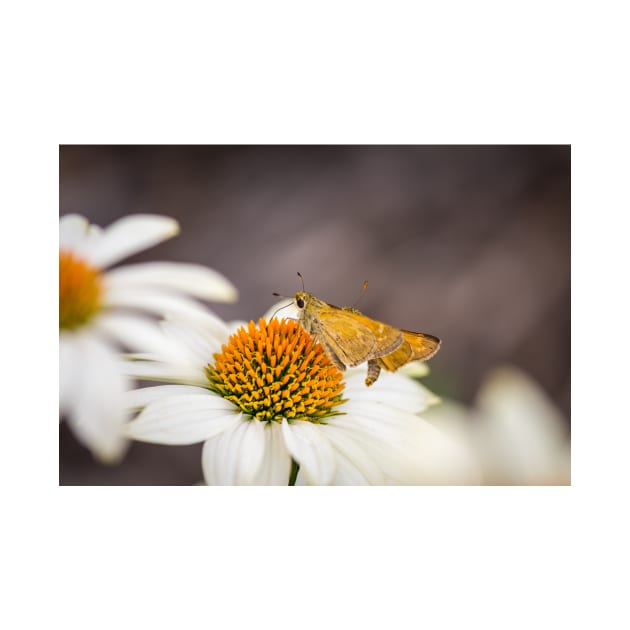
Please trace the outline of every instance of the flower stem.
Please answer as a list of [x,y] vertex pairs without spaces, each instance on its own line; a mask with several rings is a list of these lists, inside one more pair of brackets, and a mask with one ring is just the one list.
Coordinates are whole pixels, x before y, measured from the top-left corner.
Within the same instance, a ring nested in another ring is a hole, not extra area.
[[290,476],[288,485],[290,486],[294,486],[296,481],[297,476],[299,469],[299,465],[296,461],[292,459],[292,464]]

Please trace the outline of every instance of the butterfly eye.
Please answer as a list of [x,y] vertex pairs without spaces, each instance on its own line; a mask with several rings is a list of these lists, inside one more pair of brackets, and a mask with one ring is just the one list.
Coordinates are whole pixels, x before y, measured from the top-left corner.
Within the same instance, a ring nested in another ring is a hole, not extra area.
[[301,309],[304,308],[305,303],[303,299],[302,298],[298,298],[296,301],[297,306]]

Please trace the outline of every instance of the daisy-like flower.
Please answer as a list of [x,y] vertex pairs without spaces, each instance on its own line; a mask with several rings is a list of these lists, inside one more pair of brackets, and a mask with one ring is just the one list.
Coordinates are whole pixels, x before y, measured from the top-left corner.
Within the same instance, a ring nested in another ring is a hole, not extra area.
[[207,315],[203,317],[176,317],[163,321],[165,336],[180,343],[179,357],[167,359],[155,355],[130,363],[130,373],[138,377],[179,383],[138,389],[129,393],[129,405],[141,412],[127,427],[127,435],[133,439],[163,444],[188,444],[203,442],[202,466],[206,484],[213,485],[362,484],[475,483],[476,471],[446,435],[417,415],[436,399],[428,390],[410,378],[397,373],[384,373],[374,388],[365,387],[365,366],[342,373],[333,366],[318,343],[295,321],[262,318],[231,331],[220,319]]
[[134,215],[118,220],[105,229],[92,225],[80,215],[65,215],[60,220],[59,287],[60,416],[66,418],[76,438],[103,462],[117,462],[124,454],[128,441],[120,431],[129,416],[124,397],[132,382],[121,369],[118,349],[123,348],[136,352],[167,351],[163,336],[149,315],[199,312],[203,307],[189,296],[219,301],[235,301],[237,294],[233,286],[217,272],[199,265],[163,262],[135,264],[104,271],[124,258],[155,245],[177,234],[179,230],[176,220],[156,215]]

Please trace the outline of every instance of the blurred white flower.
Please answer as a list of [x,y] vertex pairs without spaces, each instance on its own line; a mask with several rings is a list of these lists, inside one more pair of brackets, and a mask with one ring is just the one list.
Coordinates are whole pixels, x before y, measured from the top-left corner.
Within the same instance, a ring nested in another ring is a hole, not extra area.
[[223,276],[203,266],[167,262],[134,264],[108,271],[104,270],[124,258],[155,245],[177,234],[179,230],[176,220],[154,215],[133,215],[118,220],[105,229],[92,225],[81,215],[67,215],[60,218],[59,294],[60,414],[66,418],[77,439],[103,462],[117,462],[125,452],[127,441],[120,431],[128,416],[123,397],[131,382],[121,369],[118,351],[121,347],[138,352],[165,351],[163,338],[156,324],[147,315],[200,312],[202,306],[188,296],[217,301],[234,301],[237,296],[236,290]]
[[164,357],[157,354],[130,363],[129,372],[135,377],[179,383],[139,389],[128,393],[129,406],[142,411],[127,427],[127,435],[133,439],[164,444],[190,444],[203,441],[202,466],[207,485],[286,485],[299,465],[297,483],[353,485],[372,484],[441,484],[479,481],[474,466],[453,440],[416,414],[426,409],[434,397],[426,388],[402,374],[385,373],[371,389],[365,386],[364,366],[341,373],[331,364],[318,343],[296,322],[285,319],[249,323],[230,335],[231,329],[215,316],[176,316],[163,321],[164,332],[170,343],[180,342],[179,356]]
[[502,367],[494,370],[488,375],[481,387],[474,407],[470,410],[459,404],[447,401],[429,411],[425,417],[431,422],[449,432],[452,437],[458,440],[479,463],[483,473],[484,484],[492,485],[570,485],[570,444],[565,423],[562,416],[539,385],[524,373],[513,367]]

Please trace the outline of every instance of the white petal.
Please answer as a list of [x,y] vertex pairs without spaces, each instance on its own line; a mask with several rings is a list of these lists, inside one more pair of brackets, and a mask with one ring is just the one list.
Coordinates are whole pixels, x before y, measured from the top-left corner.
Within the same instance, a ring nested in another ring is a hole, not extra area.
[[291,468],[291,457],[287,449],[283,438],[281,426],[277,422],[265,423],[264,432],[266,442],[264,456],[254,482],[255,485],[282,485],[286,486],[288,484]]
[[124,373],[139,380],[150,380],[183,384],[204,387],[209,383],[203,367],[190,364],[166,364],[159,362],[140,360],[138,361],[120,361],[121,369]]
[[76,362],[73,372],[74,381],[71,394],[64,402],[66,408],[68,422],[79,441],[91,450],[96,457],[105,462],[112,463],[120,460],[127,447],[127,441],[122,434],[122,427],[127,418],[127,413],[124,401],[124,393],[129,387],[128,380],[120,371],[116,352],[98,339],[88,334],[76,337],[73,343],[73,358]]
[[490,482],[497,483],[538,484],[543,483],[570,483],[570,448],[562,416],[538,384],[516,368],[503,367],[495,370],[488,376],[478,396],[479,417],[476,426],[478,447],[483,457]]
[[201,265],[169,262],[155,262],[127,265],[110,271],[107,275],[108,283],[118,288],[130,288],[155,287],[188,294],[203,299],[214,301],[234,302],[238,297],[238,293],[234,286],[222,275],[216,271]]
[[165,216],[136,214],[124,217],[113,223],[103,230],[102,236],[94,246],[89,253],[89,260],[95,265],[102,268],[110,266],[122,259],[144,250],[178,234],[179,228],[177,221]]
[[167,337],[159,326],[148,318],[119,313],[106,313],[94,319],[93,326],[98,331],[131,352],[140,352],[154,355],[165,361],[178,361],[183,362],[190,359],[190,356],[183,352],[180,346]]
[[333,448],[325,436],[322,426],[306,421],[296,421],[291,424],[284,418],[282,424],[283,436],[287,447],[293,458],[300,466],[309,480],[318,485],[325,485],[330,483],[335,473],[335,456]]
[[[481,482],[482,462],[476,440],[479,424],[476,420],[473,413],[461,404],[448,400],[444,400],[439,404],[422,413],[422,417],[442,432],[447,434],[466,454],[462,454],[462,461],[474,462],[471,466],[476,472],[467,483],[477,483]],[[479,477],[476,481],[474,476]]]
[[59,241],[60,249],[69,250],[75,252],[80,248],[82,242],[87,236],[89,228],[89,222],[83,216],[76,214],[71,214],[60,217],[59,226]]
[[352,415],[338,416],[330,419],[329,427],[334,426],[343,429],[359,448],[365,451],[370,459],[374,461],[384,476],[394,478],[401,483],[412,483],[411,479],[414,473],[413,463],[409,461],[408,445],[415,436],[411,426],[398,426],[381,418],[373,419],[358,413],[352,413]]
[[186,385],[159,385],[131,390],[127,392],[125,398],[127,407],[131,409],[140,409],[153,402],[176,395],[191,395],[206,396],[208,393],[208,389]]
[[436,403],[438,399],[424,386],[410,378],[401,374],[381,371],[378,381],[370,387],[365,386],[365,379],[367,367],[364,365],[347,372],[345,379],[345,392],[348,398],[384,403],[393,407],[415,413],[421,412],[429,406]]
[[105,303],[107,307],[119,309],[136,310],[155,314],[159,316],[170,315],[176,316],[178,315],[202,317],[206,311],[206,307],[194,300],[180,294],[170,293],[149,288],[123,288],[107,287],[105,295]]
[[482,479],[481,470],[477,457],[470,449],[468,445],[456,439],[445,431],[439,429],[420,417],[416,429],[415,447],[412,451],[415,457],[415,477],[408,483],[417,483],[439,485],[476,485],[481,483]]
[[255,481],[263,460],[266,442],[264,432],[264,423],[250,419],[239,418],[233,425],[224,432],[204,444],[202,455],[202,463],[205,479],[208,485],[250,485]]
[[73,392],[76,386],[76,369],[80,368],[79,357],[76,356],[75,347],[75,335],[71,333],[61,333],[59,339],[59,404],[60,414],[65,414],[67,410],[69,402],[72,398]]
[[177,394],[167,398],[162,398],[147,405],[135,420],[125,426],[127,437],[142,441],[165,444],[193,444],[210,438],[226,430],[235,420],[237,413],[233,404],[223,398],[208,391],[206,396]]
[[436,428],[422,418],[399,409],[394,409],[376,405],[359,404],[355,403],[348,415],[332,417],[328,424],[346,429],[377,463],[385,475],[398,483],[413,484],[446,484],[479,483],[480,475],[476,462],[471,459],[469,451],[458,442]]
[[336,455],[336,472],[331,484],[336,485],[353,486],[360,485],[370,485],[368,481],[365,477],[354,464],[354,463],[342,455],[338,453]]
[[[160,326],[166,335],[180,346],[186,348],[188,356],[195,362],[201,365],[206,365],[214,360],[213,355],[221,350],[222,345],[228,341],[227,328],[223,322],[217,318],[205,317],[201,318],[179,317],[168,318],[160,322]],[[217,320],[211,324],[212,319]]]
[[326,425],[326,436],[329,440],[337,452],[341,454],[343,458],[349,460],[364,479],[366,483],[373,485],[382,485],[385,481],[384,476],[382,471],[373,459],[368,454],[353,438],[352,432],[337,426]]

